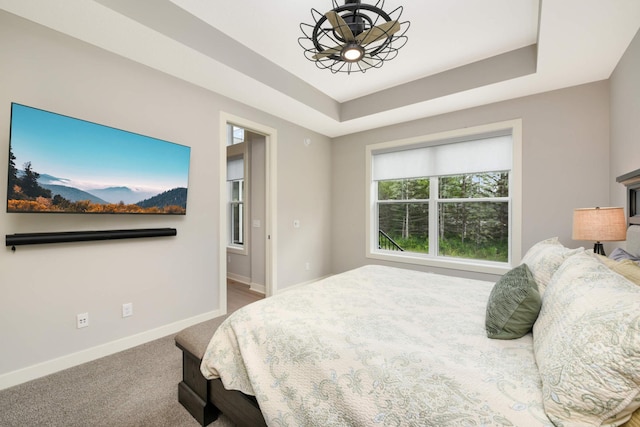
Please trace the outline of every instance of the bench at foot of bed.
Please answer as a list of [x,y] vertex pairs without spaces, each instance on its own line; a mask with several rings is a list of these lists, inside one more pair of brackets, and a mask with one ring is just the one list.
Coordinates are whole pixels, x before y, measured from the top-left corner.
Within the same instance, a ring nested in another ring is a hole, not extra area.
[[219,411],[209,400],[210,394],[210,382],[200,373],[200,365],[208,344],[215,331],[227,316],[222,316],[184,329],[176,335],[175,340],[176,346],[182,350],[183,356],[183,378],[178,387],[178,400],[203,427],[218,419]]
[[197,421],[203,426],[210,424],[222,413],[239,427],[252,427],[267,426],[255,398],[236,391],[225,390],[220,379],[212,380],[207,380],[200,371],[200,365],[208,344],[215,331],[227,316],[223,316],[185,328],[175,336],[175,345],[183,351],[183,379],[178,386],[178,400]]

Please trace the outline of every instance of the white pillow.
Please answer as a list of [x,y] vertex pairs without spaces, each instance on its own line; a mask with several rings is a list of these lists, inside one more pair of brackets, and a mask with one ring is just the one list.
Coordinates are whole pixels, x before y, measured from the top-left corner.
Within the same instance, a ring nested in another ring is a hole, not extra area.
[[547,286],[552,276],[561,264],[570,256],[584,251],[584,248],[574,249],[569,249],[563,246],[556,236],[537,243],[530,248],[522,259],[522,264],[527,264],[534,277],[538,286],[538,290],[541,296],[543,295]]
[[533,328],[534,350],[543,387],[543,401],[546,414],[557,425],[599,425],[608,426],[619,425],[630,417],[631,413],[640,406],[640,288],[614,272],[584,252],[568,258],[558,269],[549,283],[542,301],[541,312]]

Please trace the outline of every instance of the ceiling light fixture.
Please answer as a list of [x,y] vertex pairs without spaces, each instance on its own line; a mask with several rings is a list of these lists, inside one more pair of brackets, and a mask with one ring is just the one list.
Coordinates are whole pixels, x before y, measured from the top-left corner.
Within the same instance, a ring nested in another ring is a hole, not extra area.
[[380,68],[383,63],[396,57],[399,49],[406,44],[408,39],[405,35],[410,25],[409,21],[399,22],[403,10],[401,6],[388,13],[383,10],[385,0],[379,0],[373,5],[360,3],[360,0],[346,0],[344,6],[339,6],[336,0],[332,0],[333,9],[323,14],[315,9],[310,9],[315,24],[300,23],[300,27],[304,35],[297,40],[304,49],[305,57],[322,69],[330,69],[333,73],[344,72],[348,74],[357,71],[365,72],[368,68]]

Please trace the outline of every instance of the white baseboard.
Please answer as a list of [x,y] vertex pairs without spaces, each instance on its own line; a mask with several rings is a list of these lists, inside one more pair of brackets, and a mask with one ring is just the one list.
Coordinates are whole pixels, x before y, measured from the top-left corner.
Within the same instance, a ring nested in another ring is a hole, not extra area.
[[232,273],[227,272],[227,278],[248,286],[249,286],[250,290],[263,294],[266,294],[266,289],[265,285],[251,282],[251,278],[250,278]]
[[250,290],[256,292],[260,293],[264,295],[266,294],[266,288],[264,284],[251,283],[250,286]]
[[278,293],[285,292],[296,288],[300,286],[316,282],[332,276],[333,276],[333,274],[329,274],[312,280],[295,284],[287,287],[283,289],[278,289]]
[[252,280],[248,277],[243,276],[236,274],[228,272],[227,273],[227,278],[243,284],[250,285],[251,281]]
[[130,336],[74,353],[4,374],[0,376],[0,390],[4,389],[66,369],[146,343],[178,332],[188,327],[223,315],[219,309],[209,312]]

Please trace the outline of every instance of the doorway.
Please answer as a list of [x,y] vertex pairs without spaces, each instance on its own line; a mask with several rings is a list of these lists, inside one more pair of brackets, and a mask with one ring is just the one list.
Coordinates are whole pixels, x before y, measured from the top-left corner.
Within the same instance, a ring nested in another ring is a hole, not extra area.
[[[251,271],[250,277],[264,280],[263,290],[258,283],[258,290],[263,291],[267,298],[275,293],[276,261],[276,238],[275,234],[276,214],[276,175],[276,160],[277,132],[273,128],[222,112],[220,118],[221,139],[220,150],[220,192],[221,202],[219,231],[220,240],[219,253],[220,310],[227,313],[227,281],[230,261],[245,262],[244,271]],[[240,155],[236,149],[232,156],[238,157],[244,155],[245,176],[249,178],[252,170],[265,179],[256,181],[251,187],[258,190],[253,196],[250,186],[245,193],[236,175],[234,186],[229,184],[234,178],[233,165],[227,161],[227,144],[221,142],[229,140],[229,129],[242,129],[247,135],[247,144]],[[234,194],[235,204],[230,204],[228,196],[234,190]],[[237,216],[241,213],[244,219],[240,224]],[[242,277],[242,273],[236,273],[237,277],[232,278]],[[254,162],[260,162],[251,166],[252,157]],[[239,199],[239,194],[245,197]]]

